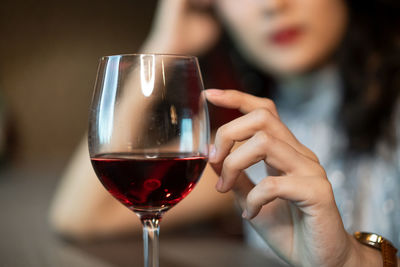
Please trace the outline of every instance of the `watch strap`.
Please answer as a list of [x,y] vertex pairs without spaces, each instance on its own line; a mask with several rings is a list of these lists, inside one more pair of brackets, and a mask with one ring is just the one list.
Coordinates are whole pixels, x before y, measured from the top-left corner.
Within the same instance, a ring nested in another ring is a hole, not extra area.
[[381,245],[381,251],[383,259],[383,266],[386,267],[397,267],[397,256],[396,258],[397,249],[389,242],[385,240],[384,239]]

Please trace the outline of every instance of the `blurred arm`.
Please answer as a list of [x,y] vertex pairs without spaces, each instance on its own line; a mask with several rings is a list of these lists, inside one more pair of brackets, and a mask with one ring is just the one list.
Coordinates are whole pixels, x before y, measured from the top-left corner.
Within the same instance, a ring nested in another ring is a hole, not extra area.
[[[79,146],[67,168],[56,191],[49,215],[51,227],[58,233],[76,240],[85,240],[129,233],[141,233],[141,224],[135,214],[112,197],[104,188],[96,176],[92,168],[87,147],[86,137]],[[165,219],[161,222],[163,231],[176,228],[181,225],[203,220],[222,214],[234,208],[231,194],[220,194],[214,189],[217,178],[214,172],[207,166],[200,181],[196,187],[183,201],[166,213]]]

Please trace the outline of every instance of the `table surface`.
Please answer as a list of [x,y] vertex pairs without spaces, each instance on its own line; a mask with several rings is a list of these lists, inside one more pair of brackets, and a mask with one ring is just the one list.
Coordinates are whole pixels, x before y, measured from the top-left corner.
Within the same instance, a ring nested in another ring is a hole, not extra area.
[[[48,167],[44,168],[34,167],[15,167],[0,171],[0,203],[1,207],[0,224],[0,266],[44,267],[49,266],[110,267],[143,266],[142,251],[142,242],[139,237],[108,240],[84,244],[78,244],[65,241],[50,231],[47,220],[48,207],[55,189],[61,168],[57,167]],[[229,267],[250,266],[254,267],[263,266],[284,266],[268,259],[258,251],[246,246],[242,241],[236,238],[223,237],[211,234],[191,235],[180,234],[163,236],[161,231],[160,244],[160,267],[181,267],[185,266],[202,267],[231,266]]]

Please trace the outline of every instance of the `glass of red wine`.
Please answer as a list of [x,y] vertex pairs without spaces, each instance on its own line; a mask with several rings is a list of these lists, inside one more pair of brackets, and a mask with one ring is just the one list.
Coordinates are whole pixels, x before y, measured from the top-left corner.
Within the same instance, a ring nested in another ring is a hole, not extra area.
[[192,56],[156,54],[132,54],[101,57],[90,113],[88,140],[92,165],[99,179],[110,194],[139,216],[143,226],[144,250],[144,266],[159,266],[158,245],[159,223],[164,213],[179,202],[192,191],[199,179],[207,162],[209,139],[209,121],[202,80],[197,58]]

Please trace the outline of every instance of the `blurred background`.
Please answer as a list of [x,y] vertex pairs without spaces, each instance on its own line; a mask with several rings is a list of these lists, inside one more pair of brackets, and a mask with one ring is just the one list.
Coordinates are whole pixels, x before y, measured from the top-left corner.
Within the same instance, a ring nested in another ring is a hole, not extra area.
[[[49,206],[62,173],[77,146],[87,130],[88,111],[97,70],[98,61],[101,56],[138,52],[150,28],[157,0],[85,0],[54,1],[46,0],[2,0],[0,6],[0,212],[0,266],[29,266],[37,267],[56,266],[103,267],[142,266],[142,237],[133,236],[90,243],[75,243],[53,233],[49,227],[48,218]],[[267,266],[282,266],[268,260],[268,256],[244,245],[240,217],[232,214],[221,219],[191,226],[161,235],[160,259],[162,267],[205,266]],[[247,81],[256,80],[253,76],[247,76]],[[228,78],[234,76],[227,73]]]
[[0,8],[0,90],[3,144],[8,150],[3,160],[8,160],[7,164],[15,163],[20,164],[38,165],[51,163],[61,165],[65,163],[82,137],[87,127],[88,108],[96,75],[98,60],[103,55],[137,52],[149,29],[156,2],[152,0],[79,1],[75,0],[64,1],[2,0]]

